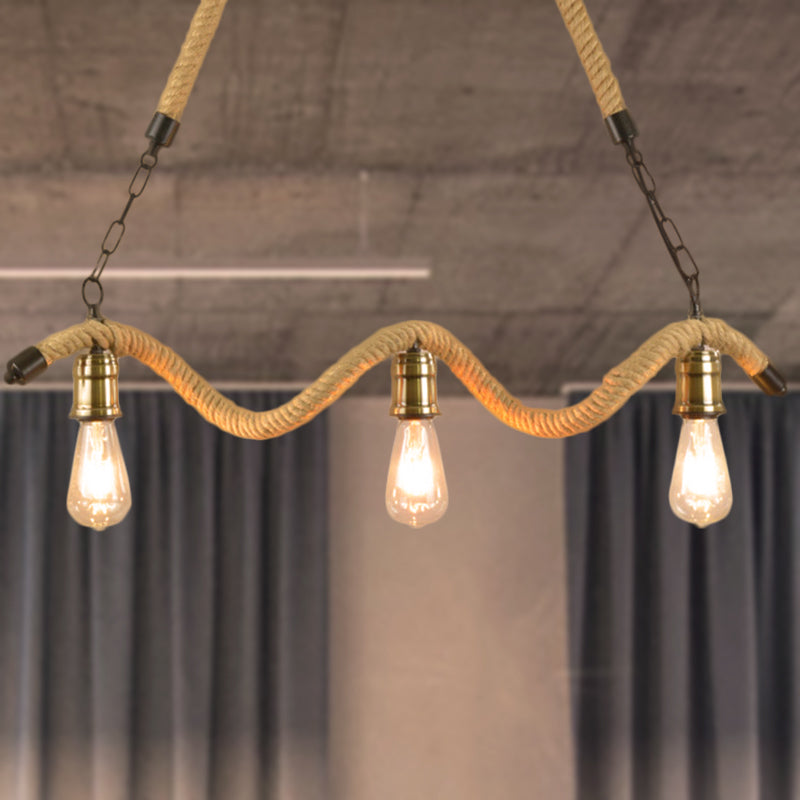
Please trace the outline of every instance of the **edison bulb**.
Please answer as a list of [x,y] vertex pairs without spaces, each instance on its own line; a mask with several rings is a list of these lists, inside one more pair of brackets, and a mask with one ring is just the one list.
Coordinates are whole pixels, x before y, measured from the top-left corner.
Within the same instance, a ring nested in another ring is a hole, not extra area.
[[448,490],[437,436],[431,418],[399,419],[390,464],[386,492],[386,506],[389,514],[394,520],[416,528],[435,522],[442,517],[448,507]]
[[703,528],[726,517],[732,507],[732,489],[717,418],[701,418],[683,420],[669,494],[670,507],[678,517],[699,527]]
[[73,519],[81,525],[101,530],[118,523],[124,518],[131,506],[131,495],[127,472],[113,419],[80,422],[67,498],[67,508]]

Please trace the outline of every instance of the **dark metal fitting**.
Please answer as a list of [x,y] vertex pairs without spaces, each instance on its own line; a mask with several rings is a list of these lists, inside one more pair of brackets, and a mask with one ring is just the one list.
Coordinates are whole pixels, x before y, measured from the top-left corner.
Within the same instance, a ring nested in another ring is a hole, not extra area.
[[156,112],[145,133],[148,138],[152,139],[155,144],[166,147],[170,146],[180,126],[180,122],[160,112]]
[[638,136],[638,131],[632,117],[626,108],[605,118],[605,123],[614,144],[620,144],[632,140]]
[[48,368],[47,362],[41,352],[36,347],[32,346],[22,351],[8,362],[4,379],[7,384],[17,384],[24,385],[34,379]]
[[754,383],[765,393],[772,396],[782,396],[787,393],[788,388],[784,378],[770,361],[766,367],[756,375],[750,376]]

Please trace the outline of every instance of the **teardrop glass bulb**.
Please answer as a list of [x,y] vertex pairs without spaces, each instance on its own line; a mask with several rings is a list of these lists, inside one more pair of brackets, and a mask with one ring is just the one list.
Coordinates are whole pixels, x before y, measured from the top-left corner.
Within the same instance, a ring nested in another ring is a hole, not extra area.
[[726,517],[732,506],[732,489],[717,418],[683,419],[669,494],[670,507],[678,517],[699,527],[703,528]]
[[437,436],[431,419],[399,419],[393,447],[386,488],[386,506],[389,514],[394,520],[416,528],[435,522],[442,517],[448,507],[448,490]]
[[102,530],[121,521],[131,508],[131,495],[127,471],[113,419],[105,420],[80,422],[67,498],[67,509],[75,521],[84,526]]

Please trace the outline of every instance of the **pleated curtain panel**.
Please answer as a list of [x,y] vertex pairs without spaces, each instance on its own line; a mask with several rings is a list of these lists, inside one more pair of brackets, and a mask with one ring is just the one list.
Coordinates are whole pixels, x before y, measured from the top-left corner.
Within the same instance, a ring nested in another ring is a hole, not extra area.
[[[170,392],[124,392],[124,418],[117,424],[135,497],[133,509],[121,525],[102,532],[81,529],[68,518],[64,503],[77,426],[66,418],[72,398],[68,391],[0,395],[0,446],[4,453],[0,490],[0,797],[10,800],[322,800],[326,797],[327,643],[326,416],[292,434],[270,442],[243,441],[218,432]],[[240,392],[233,399],[251,408],[272,408],[288,399],[278,393]]]
[[578,800],[797,800],[800,796],[800,396],[776,400],[751,393],[725,393],[728,414],[720,419],[735,497],[730,517],[705,530],[693,529],[673,516],[666,501],[680,422],[671,416],[672,394],[641,393],[606,424],[567,443],[567,487],[570,653],[576,745]]

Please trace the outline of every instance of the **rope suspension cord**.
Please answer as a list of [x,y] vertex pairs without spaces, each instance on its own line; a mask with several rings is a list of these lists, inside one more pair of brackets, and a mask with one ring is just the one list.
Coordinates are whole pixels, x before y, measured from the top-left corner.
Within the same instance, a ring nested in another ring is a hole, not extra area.
[[[224,10],[227,0],[200,0],[185,39],[158,103],[157,112],[179,122]],[[555,0],[564,22],[573,41],[604,118],[626,109],[618,82],[611,69],[610,61],[605,52],[582,0]]]
[[227,0],[201,0],[192,19],[185,39],[158,103],[157,112],[175,121],[179,122],[224,10]]
[[626,109],[619,84],[612,71],[610,61],[604,50],[585,6],[582,0],[555,0],[562,18],[572,39],[593,91],[603,117],[607,118]]
[[349,351],[300,394],[276,409],[258,412],[242,408],[218,392],[171,349],[149,335],[133,327],[108,320],[89,320],[43,339],[36,347],[48,364],[97,344],[119,356],[132,355],[169,383],[182,398],[212,424],[233,435],[251,439],[268,439],[283,435],[310,421],[347,391],[367,371],[380,362],[417,344],[440,358],[488,411],[512,429],[543,438],[561,438],[585,432],[608,419],[669,361],[704,343],[733,357],[747,374],[755,379],[769,368],[768,358],[749,339],[719,319],[690,319],[669,325],[644,342],[631,356],[607,373],[600,386],[579,404],[556,410],[529,408],[512,396],[467,347],[443,327],[427,321],[408,321],[385,327]]
[[700,273],[697,263],[682,238],[675,222],[664,212],[656,194],[656,184],[634,142],[639,132],[624,102],[618,82],[611,69],[610,61],[603,49],[598,36],[582,0],[556,0],[560,13],[574,44],[592,88],[613,142],[622,146],[637,185],[644,195],[656,226],[673,263],[688,291],[690,298],[690,315],[698,320],[703,314],[700,296]]
[[[623,144],[627,158],[639,186],[645,195],[656,225],[673,262],[690,294],[692,314],[696,319],[702,317],[698,268],[688,248],[682,240],[675,224],[662,210],[655,193],[655,185],[634,142],[638,130],[624,103],[620,87],[586,8],[583,0],[554,0],[571,37],[614,143]],[[200,0],[179,54],[160,99],[156,113],[146,132],[156,146],[169,146],[177,131],[182,114],[224,10],[227,0]]]

